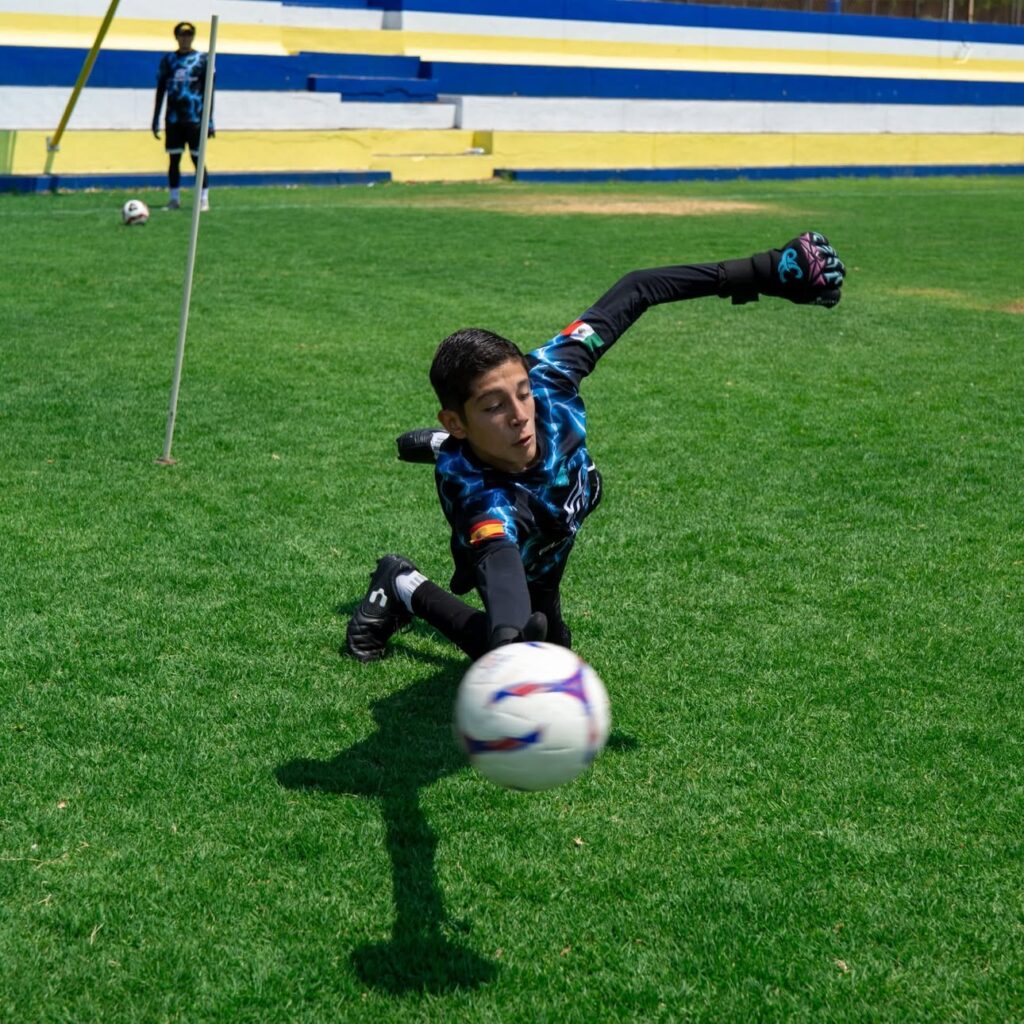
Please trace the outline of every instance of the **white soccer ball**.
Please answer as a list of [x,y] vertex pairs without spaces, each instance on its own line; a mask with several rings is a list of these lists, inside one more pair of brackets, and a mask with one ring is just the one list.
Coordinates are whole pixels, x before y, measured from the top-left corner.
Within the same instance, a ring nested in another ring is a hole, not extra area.
[[122,208],[122,221],[127,226],[132,226],[143,225],[148,221],[150,214],[148,206],[142,201],[138,199],[131,199],[126,202]]
[[610,730],[610,705],[605,688],[595,671],[570,650],[548,643],[525,642],[503,646],[489,652],[472,665],[460,684],[455,707],[455,729],[472,765],[487,779],[508,789],[542,790],[568,782],[585,770],[603,748]]

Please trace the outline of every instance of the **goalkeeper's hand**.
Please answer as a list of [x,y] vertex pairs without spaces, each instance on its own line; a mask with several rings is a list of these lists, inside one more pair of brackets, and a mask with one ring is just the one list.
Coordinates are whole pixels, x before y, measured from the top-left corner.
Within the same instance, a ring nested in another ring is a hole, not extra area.
[[154,120],[151,127],[152,133],[154,137],[158,140],[160,139],[159,122],[156,120]]
[[524,642],[545,642],[547,635],[547,619],[543,612],[533,612],[521,630],[506,626],[498,626],[493,629],[490,636],[490,650],[509,644]]
[[756,301],[758,294],[784,298],[798,304],[812,304],[831,308],[839,302],[846,269],[828,239],[818,232],[809,231],[793,239],[782,248],[756,254],[745,260],[726,261],[722,266],[726,281],[724,294],[730,295],[735,303]]
[[827,238],[820,233],[811,231],[791,240],[781,251],[777,249],[754,257],[755,265],[759,262],[759,256],[767,255],[770,259],[770,285],[761,289],[763,293],[785,298],[797,304],[810,304],[833,307],[841,300],[841,289],[845,276],[845,267]]

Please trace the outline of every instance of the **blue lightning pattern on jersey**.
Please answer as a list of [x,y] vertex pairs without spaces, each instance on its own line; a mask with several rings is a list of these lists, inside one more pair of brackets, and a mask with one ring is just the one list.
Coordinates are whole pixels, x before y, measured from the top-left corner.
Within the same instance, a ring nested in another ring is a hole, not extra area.
[[535,424],[539,456],[537,464],[521,474],[509,474],[482,463],[466,444],[450,437],[437,452],[436,481],[443,511],[452,529],[452,552],[456,568],[451,587],[455,593],[466,593],[475,583],[472,536],[476,523],[498,521],[503,525],[504,538],[518,546],[528,582],[558,581],[583,519],[596,507],[601,495],[601,480],[586,448],[586,413],[578,386],[608,347],[586,322],[576,321],[545,345],[527,354],[529,379],[535,402]]
[[166,54],[161,60],[158,75],[158,85],[162,84],[166,91],[166,124],[197,124],[201,122],[208,56],[195,50],[182,54],[177,52]]

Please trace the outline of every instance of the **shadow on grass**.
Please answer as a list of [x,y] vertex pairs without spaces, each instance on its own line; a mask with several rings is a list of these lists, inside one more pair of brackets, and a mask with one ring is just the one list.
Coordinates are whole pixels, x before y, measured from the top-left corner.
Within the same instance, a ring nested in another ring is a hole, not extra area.
[[[289,789],[306,789],[378,799],[381,807],[392,868],[395,915],[390,941],[364,945],[351,953],[356,974],[366,985],[397,995],[413,991],[437,993],[481,986],[496,977],[498,966],[460,943],[456,934],[469,932],[468,926],[448,919],[436,879],[435,862],[436,838],[420,806],[419,791],[467,764],[452,735],[452,713],[457,688],[467,663],[409,651],[438,668],[431,676],[372,705],[372,714],[378,728],[372,735],[328,760],[295,759],[276,768],[278,783]],[[607,750],[625,752],[638,746],[634,738],[614,730],[607,743]]]
[[374,734],[329,760],[295,759],[276,768],[279,784],[292,789],[308,789],[373,798],[380,802],[392,868],[395,916],[391,940],[357,948],[352,955],[353,967],[365,984],[395,994],[414,991],[439,992],[479,986],[495,977],[498,968],[451,937],[454,926],[447,918],[436,880],[435,861],[436,838],[420,807],[419,791],[448,774],[463,768],[466,762],[452,738],[451,717],[456,688],[466,666],[460,662],[445,662],[444,668],[425,679],[374,704],[372,712],[378,728]]

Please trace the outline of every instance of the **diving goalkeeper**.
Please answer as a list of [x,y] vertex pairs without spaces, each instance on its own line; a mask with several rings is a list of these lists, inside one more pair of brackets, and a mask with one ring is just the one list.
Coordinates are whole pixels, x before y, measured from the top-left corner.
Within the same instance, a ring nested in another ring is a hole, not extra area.
[[[846,269],[825,236],[808,231],[783,246],[743,259],[633,271],[549,342],[524,356],[513,342],[477,327],[457,331],[439,344],[429,375],[441,407],[438,418],[443,429],[414,429],[397,440],[401,460],[434,463],[439,500],[450,527],[454,569],[449,592],[423,576],[409,559],[393,554],[382,556],[371,576],[369,589],[347,624],[346,650],[362,662],[381,658],[393,633],[417,616],[436,628],[472,659],[499,645],[524,640],[545,640],[568,647],[573,641],[561,610],[560,585],[578,530],[602,498],[602,479],[586,447],[586,419],[578,387],[601,357],[651,305],[716,296],[740,305],[768,295],[800,304],[833,307],[839,302]],[[482,612],[457,597],[475,588],[483,601]]]

